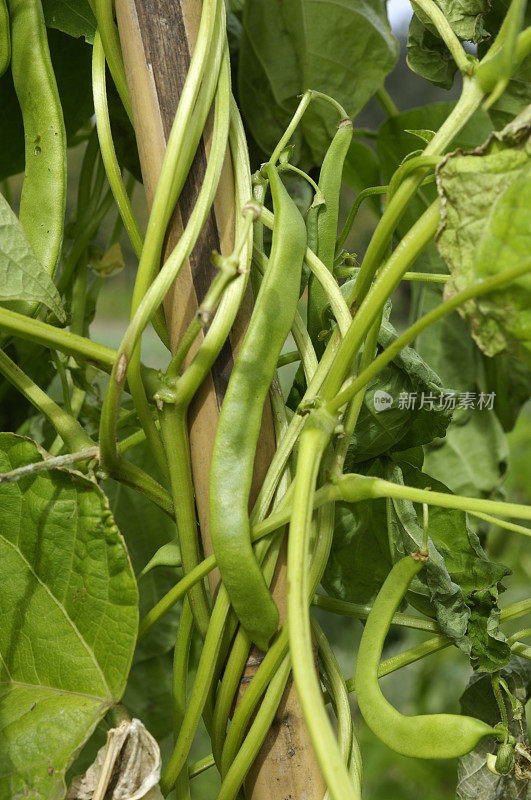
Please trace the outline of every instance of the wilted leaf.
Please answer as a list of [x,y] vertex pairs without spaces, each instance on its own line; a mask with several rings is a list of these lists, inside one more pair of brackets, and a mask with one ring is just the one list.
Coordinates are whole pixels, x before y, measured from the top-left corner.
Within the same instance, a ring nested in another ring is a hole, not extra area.
[[[516,266],[528,258],[531,251],[531,143],[529,136],[531,122],[523,115],[520,121],[511,124],[499,134],[493,134],[484,146],[469,153],[453,153],[444,160],[437,171],[437,181],[442,203],[442,223],[437,242],[439,250],[448,265],[452,276],[446,287],[446,294],[451,295],[474,282],[494,275],[511,266]],[[473,338],[488,356],[508,349],[531,364],[531,275],[524,275],[507,287],[466,304],[461,313],[470,321]]]
[[73,779],[65,800],[92,800],[96,791],[109,800],[164,800],[158,787],[161,768],[161,755],[156,741],[139,719],[133,719],[129,721],[124,721],[117,727],[108,732],[106,745],[99,750],[95,760],[83,776]]
[[44,304],[63,323],[66,318],[59,294],[52,280],[37,258],[25,234],[21,224],[4,197],[0,193],[0,303],[6,307],[24,314],[28,309],[40,303]]
[[[105,712],[121,698],[131,662],[138,622],[138,598],[135,580],[124,542],[115,524],[104,496],[95,484],[79,474],[56,469],[0,486],[1,554],[0,636],[3,728],[0,734],[1,795],[10,798],[30,796],[42,800],[63,796],[65,769]],[[34,442],[11,434],[0,434],[0,469],[4,472],[42,458]]]
[[[245,120],[252,134],[264,152],[270,153],[285,129],[298,103],[298,96],[307,89],[318,90],[332,96],[343,105],[350,116],[356,116],[394,66],[398,52],[397,42],[391,34],[383,0],[340,0],[254,0],[244,5],[242,37],[239,60],[239,98]],[[308,166],[320,163],[338,120],[337,112],[321,101],[316,101],[306,113],[294,138],[297,145],[297,159]]]

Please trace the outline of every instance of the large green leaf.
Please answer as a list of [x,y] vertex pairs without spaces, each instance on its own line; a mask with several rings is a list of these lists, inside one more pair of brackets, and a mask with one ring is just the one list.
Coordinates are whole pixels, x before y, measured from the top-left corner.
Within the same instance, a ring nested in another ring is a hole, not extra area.
[[[0,515],[2,522],[0,537],[0,599],[1,705],[2,727],[0,734],[0,797],[31,797],[37,800],[52,800],[64,796],[64,771],[107,709],[122,697],[132,657],[138,622],[138,600],[136,584],[126,549],[103,494],[94,483],[76,472],[53,470],[0,485]],[[0,434],[0,471],[5,472],[43,458],[34,442],[8,433]]]
[[[265,153],[270,153],[288,124],[298,102],[298,96],[307,89],[319,90],[332,96],[342,104],[350,116],[355,116],[379,87],[396,62],[398,50],[396,41],[391,34],[383,0],[254,0],[244,5],[243,28],[239,60],[239,97],[245,120],[252,134]],[[307,112],[294,138],[297,147],[296,158],[307,165],[320,163],[337,120],[337,113],[321,101],[315,101]]]
[[[529,257],[531,250],[531,114],[523,116],[490,138],[484,146],[471,152],[451,154],[438,168],[438,187],[442,202],[442,224],[437,246],[452,274],[445,293],[451,295],[474,282],[494,275],[508,267],[517,265]],[[531,364],[531,276],[524,275],[507,287],[467,304],[461,312],[470,321],[473,337],[487,356],[508,350]]]
[[[48,29],[48,41],[64,117],[68,142],[70,143],[81,126],[88,121],[93,113],[93,106],[91,76],[91,65],[92,47],[81,39],[75,39],[57,30]],[[10,69],[0,79],[0,107],[2,111],[2,130],[0,154],[0,180],[23,171],[25,146],[22,116],[14,88]]]
[[37,258],[25,234],[21,224],[4,197],[0,193],[0,304],[19,312],[24,313],[28,308],[28,304],[33,307],[41,302],[63,322],[66,318],[59,294],[52,280]]

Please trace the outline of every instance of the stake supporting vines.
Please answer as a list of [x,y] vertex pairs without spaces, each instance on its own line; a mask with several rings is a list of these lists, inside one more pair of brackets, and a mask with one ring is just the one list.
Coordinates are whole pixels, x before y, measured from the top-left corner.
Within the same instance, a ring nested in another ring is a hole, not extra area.
[[[163,0],[147,3],[142,0],[116,0],[116,12],[146,194],[151,207],[178,100],[182,92],[197,36],[202,4],[199,0],[181,0],[177,4]],[[251,800],[282,800],[289,796],[321,800],[325,792],[324,782],[313,752],[292,680],[287,685],[275,716],[275,721],[246,778],[246,796]],[[232,252],[235,208],[233,169],[227,152],[213,209],[195,247],[180,272],[165,302],[164,308],[171,344],[179,342],[195,318],[216,272],[210,258],[213,249],[226,256]],[[228,341],[189,406],[188,430],[195,501],[205,554],[210,555],[212,551],[208,530],[208,503],[209,471],[213,442],[226,382],[250,315],[251,299],[247,291]],[[169,254],[178,240],[198,194],[211,144],[212,116],[207,119],[203,137],[168,230],[164,253]],[[254,488],[261,485],[275,449],[275,439],[270,405],[268,400],[264,412],[253,481]],[[282,548],[271,586],[282,620],[285,612],[285,552]],[[245,670],[240,696],[256,666],[256,653],[252,650]],[[216,596],[220,574],[214,569],[209,575],[211,595]],[[201,331],[183,363],[189,364],[204,338]],[[257,488],[250,494],[254,500]]]

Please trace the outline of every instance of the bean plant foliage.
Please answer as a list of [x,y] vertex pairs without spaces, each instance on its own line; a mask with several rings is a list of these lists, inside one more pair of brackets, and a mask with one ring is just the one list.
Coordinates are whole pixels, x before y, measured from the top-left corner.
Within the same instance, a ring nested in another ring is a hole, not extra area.
[[[405,48],[408,70],[438,88],[440,100],[400,111],[384,86],[401,53],[381,0],[202,0],[199,31],[147,222],[141,222],[142,173],[134,122],[151,112],[138,100],[112,0],[0,0],[0,181],[0,393],[0,799],[79,800],[256,796],[246,777],[271,727],[291,672],[298,697],[291,724],[305,727],[331,800],[377,799],[374,773],[361,781],[366,745],[425,759],[460,756],[452,783],[460,800],[524,800],[529,790],[531,759],[524,714],[531,687],[528,612],[530,494],[506,489],[512,436],[526,418],[531,390],[531,35],[528,5],[521,0],[415,0]],[[405,715],[385,701],[376,679],[420,661],[436,684],[440,661],[423,659],[446,647],[469,676],[468,688],[451,681],[455,715],[426,715],[422,687]],[[219,213],[219,181],[233,181],[232,245],[209,258],[198,239]],[[207,275],[191,317],[179,321],[169,312],[172,284],[200,257]],[[121,280],[132,306],[115,350],[90,334]],[[205,454],[198,452],[198,421],[213,385],[221,412]],[[327,637],[332,614],[342,615],[342,650],[347,642],[351,673],[344,677]],[[210,142],[194,207],[187,181],[206,126]],[[287,618],[279,624],[275,570],[279,558],[287,560]],[[166,234],[186,184],[186,210],[178,236]],[[159,337],[166,366],[153,366],[142,342]],[[379,661],[389,627],[399,654]],[[182,28],[159,22],[169,49]],[[364,659],[355,672],[357,637],[368,619],[360,646]],[[255,454],[265,467],[251,492]],[[252,645],[253,661],[254,677],[241,680]]]

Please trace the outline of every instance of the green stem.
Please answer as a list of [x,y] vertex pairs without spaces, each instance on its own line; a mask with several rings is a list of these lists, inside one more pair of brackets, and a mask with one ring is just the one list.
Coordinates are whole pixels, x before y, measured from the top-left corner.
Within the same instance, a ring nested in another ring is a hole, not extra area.
[[73,464],[85,461],[89,461],[98,457],[98,446],[93,446],[81,450],[77,452],[60,455],[55,457],[45,458],[41,461],[28,464],[5,473],[0,473],[0,483],[15,482],[28,475],[33,475],[40,472],[58,468],[63,468]]
[[121,217],[137,257],[139,258],[142,250],[143,242],[139,227],[134,215],[131,204],[124,185],[114,146],[111,129],[107,99],[105,68],[105,57],[100,33],[96,31],[93,48],[92,71],[92,83],[96,124],[101,153],[108,180]]
[[[335,413],[359,391],[395,357],[402,349],[413,341],[420,333],[440,319],[447,315],[469,300],[491,292],[513,281],[531,271],[531,259],[527,259],[519,265],[505,270],[491,277],[478,281],[455,295],[438,306],[413,324],[405,333],[400,336],[382,353],[354,380],[352,384],[338,394],[327,405],[328,413]],[[366,309],[374,304],[377,290],[381,284],[380,280],[388,276],[392,283],[393,276],[389,274],[388,268],[397,253],[408,238],[409,233],[394,252],[388,263],[375,283],[371,294],[367,299],[367,303],[362,304],[355,318],[357,324],[351,329],[355,331],[351,337],[354,341],[353,350],[358,343],[357,333],[363,325],[359,317]],[[343,342],[346,348],[348,336]]]
[[322,629],[316,619],[312,617],[311,621],[312,627],[317,643],[323,669],[327,679],[329,694],[332,699],[338,724],[338,745],[341,756],[346,766],[348,765],[352,744],[352,737],[355,733],[352,723],[348,691],[342,674],[332,649]]
[[375,96],[384,112],[391,118],[396,116],[399,114],[399,110],[389,94],[386,89],[382,86],[376,91]]
[[[194,246],[207,217],[215,196],[224,159],[228,132],[228,114],[230,81],[228,59],[226,54],[221,72],[215,109],[214,127],[211,151],[204,178],[196,203],[180,240],[140,302],[125,334],[117,353],[117,360],[112,372],[103,403],[100,427],[100,446],[103,465],[107,468],[116,460],[116,422],[120,405],[120,400],[129,366],[143,331],[149,322],[155,310],[159,306]],[[144,424],[151,427],[152,418],[145,415],[145,406],[143,398],[139,398]],[[138,380],[139,364],[135,357],[134,361],[135,373],[135,387],[140,391]]]
[[332,800],[358,800],[359,796],[351,782],[349,774],[342,760],[323,700],[320,686],[314,668],[310,625],[307,601],[308,587],[309,530],[313,511],[313,495],[323,453],[332,431],[330,421],[314,414],[301,436],[290,525],[287,566],[289,639],[294,679],[306,724],[312,744]]
[[107,372],[111,370],[116,357],[115,351],[109,348],[94,342],[85,337],[80,336],[41,321],[7,309],[0,307],[0,328],[12,335],[31,341],[92,363],[100,369]]
[[0,350],[0,372],[41,414],[45,415],[70,451],[77,451],[95,447],[94,443],[82,427],[79,422],[58,405],[13,362],[4,352]]
[[170,792],[186,762],[209,690],[210,685],[216,665],[218,653],[221,646],[230,606],[227,594],[222,584],[215,604],[201,654],[193,687],[173,752],[160,781],[160,787],[164,797]]
[[[188,600],[185,600],[183,604],[174,651],[172,692],[173,702],[174,734],[174,741],[176,740],[185,715],[187,699],[187,680],[189,668],[189,658],[194,626],[193,617]],[[178,777],[176,784],[176,797],[180,800],[190,800],[189,771],[185,764]]]
[[104,197],[97,209],[85,222],[81,221],[80,226],[80,230],[76,232],[76,237],[70,250],[63,264],[62,271],[57,285],[60,293],[64,293],[69,287],[76,269],[78,262],[100,225],[112,206],[114,199],[111,191],[109,190]]
[[[384,256],[396,226],[405,211],[410,200],[424,178],[425,170],[420,169],[404,180],[387,206],[371,239],[363,260],[359,275],[348,302],[350,306],[360,303],[364,298]],[[483,97],[483,92],[474,80],[465,77],[463,81],[463,91],[452,112],[423,151],[423,156],[430,156],[444,151],[478,107]]]
[[97,20],[98,27],[110,72],[125,110],[132,125],[133,119],[122,56],[118,32],[113,16],[113,5],[112,0],[90,0]]
[[[372,607],[371,606],[354,603],[342,600],[318,593],[316,593],[312,601],[312,606],[323,610],[332,613],[363,620],[367,619]],[[407,614],[396,612],[392,619],[392,624],[402,627],[429,632],[439,632],[439,626],[431,620],[422,618]]]
[[[169,470],[178,535],[184,573],[188,573],[198,565],[200,557],[192,472],[187,419],[187,409],[177,405],[165,404],[160,413],[161,428]],[[209,625],[210,613],[204,585],[201,581],[191,589],[188,598],[197,629],[204,639]]]
[[401,484],[397,484],[378,478],[363,476],[345,475],[338,479],[335,487],[339,494],[339,498],[334,491],[335,499],[341,499],[347,502],[357,502],[361,497],[374,499],[384,497],[407,500],[414,503],[433,505],[445,508],[474,512],[491,512],[496,515],[531,520],[531,506],[479,498],[475,498],[423,489],[419,489]]
[[419,8],[427,15],[448,48],[458,68],[462,74],[467,75],[471,73],[473,66],[451,26],[444,14],[434,0],[414,0]]
[[358,194],[353,203],[344,226],[338,238],[336,246],[336,255],[341,250],[351,230],[360,207],[363,201],[371,196],[382,195],[386,194],[388,190],[388,185],[383,185],[381,186],[367,187]]
[[[375,280],[370,292],[364,299],[356,312],[354,320],[340,346],[323,385],[322,396],[329,401],[337,394],[366,335],[409,266],[419,255],[435,234],[440,220],[440,201],[436,199],[412,227],[393,252]],[[395,197],[401,192],[399,188]]]

